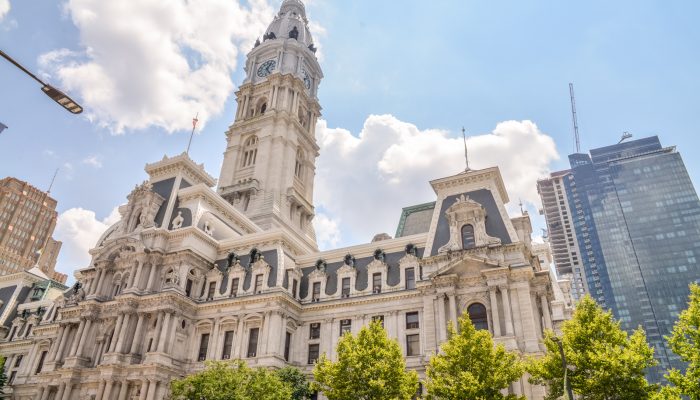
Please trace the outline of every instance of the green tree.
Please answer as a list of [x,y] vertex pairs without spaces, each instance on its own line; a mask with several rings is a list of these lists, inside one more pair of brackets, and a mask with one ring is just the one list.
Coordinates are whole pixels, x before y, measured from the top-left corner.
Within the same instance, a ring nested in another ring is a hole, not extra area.
[[688,364],[685,373],[675,369],[670,370],[666,378],[678,387],[681,393],[692,400],[700,400],[700,287],[696,284],[691,284],[688,308],[681,313],[678,320],[673,329],[671,336],[667,338],[669,344],[673,352],[677,354],[682,360]]
[[489,332],[485,330],[476,330],[468,316],[463,314],[459,320],[460,333],[456,332],[451,323],[448,328],[450,339],[441,346],[441,353],[432,357],[427,368],[427,377],[426,386],[429,399],[455,400],[462,399],[497,400],[525,400],[525,397],[519,397],[515,395],[505,395],[499,392],[521,377],[524,371],[523,364],[518,355],[506,351],[503,345],[494,346],[493,340]]
[[6,358],[2,356],[0,356],[0,393],[3,393],[4,391],[5,386],[7,382],[7,377],[5,373],[5,368]]
[[[639,328],[630,337],[621,328],[619,322],[614,320],[611,312],[604,312],[590,296],[585,296],[577,305],[572,319],[564,323],[562,343],[569,368],[568,378],[574,392],[583,400],[638,400],[647,399],[656,389],[656,385],[650,385],[645,378],[645,369],[656,365],[653,355],[653,349],[647,344],[644,330]],[[529,379],[531,383],[547,385],[550,389],[548,399],[556,399],[564,394],[563,381],[564,374],[559,349],[552,332],[547,331],[544,342],[547,351],[543,358],[531,361],[526,369],[533,376]]]
[[282,381],[277,374],[264,368],[251,369],[241,360],[224,362],[220,361],[212,361],[206,362],[206,369],[200,372],[171,382],[171,390],[172,398],[178,400],[188,400],[192,399],[203,400],[292,400],[292,388]]
[[380,322],[376,321],[367,326],[362,328],[357,335],[345,334],[339,341],[337,346],[338,362],[332,362],[323,353],[313,370],[315,380],[314,387],[323,392],[329,400],[408,400],[414,396],[418,388],[418,374],[414,371],[406,371],[405,362],[399,344],[394,340],[389,339]]
[[287,366],[276,371],[277,376],[285,383],[292,388],[292,400],[302,400],[309,399],[313,394],[310,383],[307,378],[298,368]]

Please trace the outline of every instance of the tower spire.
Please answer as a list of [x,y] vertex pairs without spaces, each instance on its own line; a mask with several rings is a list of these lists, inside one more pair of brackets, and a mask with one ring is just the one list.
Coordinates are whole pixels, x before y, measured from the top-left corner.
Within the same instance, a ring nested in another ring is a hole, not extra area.
[[471,170],[469,165],[468,152],[466,135],[466,131],[464,127],[462,127],[463,139],[464,143],[465,163],[466,165],[465,172]]

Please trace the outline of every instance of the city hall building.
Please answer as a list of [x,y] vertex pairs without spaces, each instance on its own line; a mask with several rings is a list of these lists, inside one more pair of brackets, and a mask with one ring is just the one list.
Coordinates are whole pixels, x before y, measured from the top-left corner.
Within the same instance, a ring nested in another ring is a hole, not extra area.
[[[14,399],[61,400],[153,400],[167,397],[171,380],[202,370],[205,360],[243,359],[253,367],[297,366],[308,373],[322,352],[335,359],[335,346],[341,336],[378,319],[401,346],[408,367],[424,377],[426,364],[448,338],[447,325],[466,312],[478,328],[490,330],[496,342],[524,355],[541,355],[543,330],[556,329],[572,312],[567,281],[557,282],[544,260],[546,251],[530,242],[531,224],[527,213],[511,219],[506,212],[507,190],[497,167],[466,171],[431,181],[436,202],[403,209],[396,239],[381,234],[368,244],[319,252],[312,223],[315,161],[320,152],[314,132],[321,110],[316,93],[323,75],[318,63],[303,4],[298,0],[285,0],[263,37],[248,54],[245,80],[236,93],[238,109],[228,133],[223,165],[218,181],[185,154],[165,158],[145,167],[149,179],[135,187],[120,210],[121,220],[106,231],[91,252],[92,264],[75,272],[77,283],[52,304],[30,330],[22,328],[29,322],[19,314],[8,329],[18,333],[0,343],[0,352],[9,358],[15,371],[8,394]],[[524,376],[507,390],[534,399],[543,399],[546,389],[531,385]]]

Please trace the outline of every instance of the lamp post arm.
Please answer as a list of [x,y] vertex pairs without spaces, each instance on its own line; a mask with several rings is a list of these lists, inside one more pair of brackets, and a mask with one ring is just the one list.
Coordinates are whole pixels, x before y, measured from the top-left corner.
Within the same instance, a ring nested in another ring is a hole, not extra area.
[[35,75],[28,70],[0,49],[0,56],[1,56],[10,62],[25,73],[44,86],[46,86],[46,84]]

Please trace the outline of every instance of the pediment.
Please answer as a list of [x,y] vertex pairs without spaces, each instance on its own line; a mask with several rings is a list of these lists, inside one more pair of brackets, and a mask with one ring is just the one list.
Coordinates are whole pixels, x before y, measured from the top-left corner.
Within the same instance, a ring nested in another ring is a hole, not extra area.
[[433,278],[444,275],[456,275],[460,277],[470,277],[481,276],[484,271],[499,268],[505,268],[502,265],[484,258],[475,257],[470,255],[466,255],[462,257],[452,260],[440,268],[429,277]]

